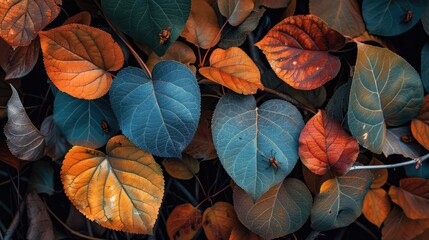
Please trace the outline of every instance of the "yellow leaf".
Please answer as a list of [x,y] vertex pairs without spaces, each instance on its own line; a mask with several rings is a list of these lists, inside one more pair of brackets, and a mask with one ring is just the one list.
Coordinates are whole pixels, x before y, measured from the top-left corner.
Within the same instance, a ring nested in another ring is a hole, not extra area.
[[106,146],[106,154],[96,150],[78,146],[74,146],[65,157],[61,171],[61,178],[65,193],[77,209],[89,219],[95,221],[102,226],[110,229],[142,234],[153,234],[152,232],[164,194],[164,180],[160,166],[156,163],[151,154],[142,151],[120,134],[110,139]]

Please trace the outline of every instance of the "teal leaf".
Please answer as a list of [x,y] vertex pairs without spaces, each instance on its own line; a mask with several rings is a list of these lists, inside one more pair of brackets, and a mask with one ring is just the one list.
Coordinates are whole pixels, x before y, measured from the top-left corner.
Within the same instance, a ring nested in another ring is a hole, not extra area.
[[[256,200],[273,186],[282,181],[293,170],[298,158],[298,139],[304,124],[302,117],[297,109],[291,104],[283,100],[275,99],[266,101],[259,107],[256,106],[256,102],[253,96],[247,96],[232,94],[225,94],[218,103],[215,110],[212,121],[213,140],[221,163],[227,172],[235,182]],[[278,168],[271,166],[269,161],[270,157],[274,157],[278,163]]]
[[[412,134],[409,126],[401,126],[403,127],[392,128],[388,128],[387,131],[386,140],[383,147],[383,154],[387,157],[393,154],[399,154],[407,158],[415,158],[420,156],[420,151],[421,147],[415,139],[413,140]],[[409,142],[404,142],[401,138],[403,137],[409,138],[412,140]]]
[[344,124],[342,123],[347,123],[346,118],[349,100],[350,90],[352,82],[350,78],[346,83],[342,85],[337,89],[335,91],[333,95],[326,105],[326,109],[325,109],[328,116],[329,116],[335,120],[339,123]]
[[32,171],[29,182],[28,189],[29,192],[44,193],[51,195],[55,192],[54,185],[54,171],[51,165],[48,163],[44,161],[36,161],[32,167]]
[[359,170],[357,171],[350,171],[345,175],[331,179],[330,179],[323,183],[320,189],[320,193],[315,196],[314,202],[311,211],[311,226],[314,230],[325,231],[347,226],[354,222],[362,213],[363,200],[373,181],[373,176],[370,170]]
[[153,79],[151,80],[143,70],[131,67],[125,68],[119,72],[112,85],[110,91],[110,98],[113,110],[115,113],[119,122],[120,128],[125,136],[141,149],[162,157],[181,157],[181,153],[191,140],[197,128],[200,115],[200,91],[194,74],[184,65],[180,63],[172,61],[164,61],[155,65],[152,73]]
[[420,165],[418,169],[416,169],[416,164],[408,165],[404,167],[406,175],[409,177],[413,177],[429,179],[429,161],[423,161],[421,165]]
[[[137,41],[146,44],[161,57],[180,35],[190,14],[191,0],[102,0],[101,2],[104,13],[111,22],[122,31],[129,35]],[[164,30],[170,33],[166,41],[161,41],[161,36]]]
[[[399,0],[395,1],[389,0],[364,0],[362,3],[362,15],[369,33],[384,36],[393,36],[398,35],[407,31],[417,24],[422,16],[427,0]],[[407,13],[409,18],[411,13],[411,19],[407,20]]]
[[358,51],[356,65],[350,92],[348,111],[347,115],[349,128],[353,136],[358,139],[359,143],[364,147],[375,153],[381,154],[386,138],[386,126],[398,126],[409,122],[413,117],[417,115],[423,102],[423,89],[419,74],[416,71],[409,63],[399,56],[387,49],[358,43]]
[[[429,42],[424,45],[424,46],[421,53],[421,77],[423,85],[427,93],[428,91],[429,93]],[[429,15],[429,10],[428,13]]]
[[[82,146],[96,149],[106,144],[108,140],[118,132],[119,128],[116,118],[110,106],[109,99],[107,95],[99,99],[91,100],[77,99],[65,93],[58,91],[55,98],[53,115],[54,123],[60,130],[70,144]],[[107,124],[107,128],[103,128],[103,122]]]
[[429,35],[429,1],[426,5],[424,12],[421,19],[423,27],[427,35]]

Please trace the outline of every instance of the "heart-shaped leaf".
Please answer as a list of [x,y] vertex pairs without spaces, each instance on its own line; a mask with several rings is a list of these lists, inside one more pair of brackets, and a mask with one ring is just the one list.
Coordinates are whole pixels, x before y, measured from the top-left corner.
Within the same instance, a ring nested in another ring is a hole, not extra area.
[[23,160],[34,161],[39,159],[44,156],[45,143],[44,136],[40,132],[33,124],[27,115],[16,90],[11,84],[10,86],[12,90],[12,95],[7,104],[7,108],[8,120],[4,128],[4,133],[7,139],[7,144],[12,154],[18,158]]
[[218,48],[210,55],[210,67],[204,67],[199,69],[200,74],[207,78],[220,84],[240,94],[248,95],[249,94],[255,94],[258,89],[264,90],[264,87],[261,82],[259,69],[253,61],[244,51],[237,47],[233,47],[226,50]]
[[9,0],[7,1],[3,1],[0,5],[0,36],[13,47],[29,45],[33,39],[37,37],[38,32],[44,28],[53,20],[57,17],[60,12],[60,6],[63,0]]
[[367,0],[362,1],[362,14],[366,27],[370,33],[385,36],[394,36],[406,32],[419,22],[425,8],[427,1],[425,0],[407,0],[397,1],[383,0],[379,1]]
[[228,23],[233,26],[237,26],[241,24],[250,14],[253,8],[254,8],[254,4],[253,0],[219,0],[217,1],[219,10],[222,15],[227,18]]
[[42,200],[37,193],[28,193],[26,197],[27,215],[29,222],[29,226],[27,232],[26,239],[30,240],[49,239],[55,239],[54,230],[51,219],[49,216],[45,203]]
[[283,236],[296,231],[302,227],[310,215],[310,211],[313,199],[310,192],[303,182],[297,179],[291,178],[287,178],[281,183],[274,186],[267,192],[262,195],[255,203],[251,196],[238,187],[234,188],[233,196],[234,200],[234,207],[241,222],[249,229],[253,232],[267,239],[271,239]]
[[53,120],[53,114],[43,120],[40,131],[45,138],[46,146],[45,151],[46,155],[50,157],[53,161],[57,160],[65,155],[71,147],[70,143],[66,140],[61,131],[55,124]]
[[221,163],[233,180],[256,200],[273,186],[282,181],[293,170],[298,158],[298,140],[301,129],[305,126],[298,110],[291,104],[285,101],[277,99],[267,101],[257,108],[254,96],[245,96],[233,94],[225,94],[216,106],[212,122],[213,140]]
[[403,212],[399,207],[395,206],[390,212],[384,223],[382,229],[382,233],[383,239],[415,239],[418,235],[423,233],[427,229],[429,229],[429,218],[417,220],[409,219]]
[[208,239],[228,239],[234,227],[241,225],[240,221],[238,219],[235,211],[233,206],[229,203],[225,202],[216,202],[213,206],[208,208],[204,211],[202,220],[204,232]]
[[111,22],[122,31],[134,38],[137,41],[146,44],[161,57],[167,50],[179,36],[182,31],[189,16],[191,8],[191,0],[102,0],[101,2],[104,12]]
[[363,207],[362,211],[366,219],[380,228],[381,224],[385,221],[391,209],[391,205],[389,197],[387,193],[384,189],[379,188],[375,189],[370,189],[367,193],[364,199],[363,203]]
[[76,145],[92,148],[98,148],[106,144],[109,139],[115,135],[119,130],[119,125],[110,106],[108,95],[95,100],[89,100],[77,99],[59,91],[56,95],[54,102],[54,106],[53,117],[55,125],[59,128],[69,143]]
[[162,161],[162,165],[163,165],[168,174],[175,178],[184,180],[188,180],[193,178],[199,171],[200,169],[200,165],[199,161],[195,159],[188,155],[184,155],[183,159],[173,158],[169,159],[165,159]]
[[429,150],[429,95],[424,96],[424,101],[422,106],[416,118],[412,119],[411,124],[411,130],[412,134],[417,141],[424,147]]
[[202,216],[200,211],[189,203],[185,203],[187,204],[182,204],[175,207],[168,217],[166,224],[167,232],[170,239],[185,240],[192,239],[200,228],[202,224]]
[[74,97],[89,100],[99,98],[107,93],[112,82],[112,75],[107,71],[114,71],[118,70],[123,66],[124,58],[121,48],[113,39],[111,35],[101,30],[86,25],[78,24],[68,24],[63,26],[39,33],[40,37],[45,67],[48,75],[50,79],[58,89]]
[[411,120],[419,111],[423,100],[423,89],[419,75],[411,65],[399,56],[387,49],[368,45],[357,42],[358,51],[354,75],[350,92],[348,112],[348,126],[353,136],[358,139],[359,143],[364,147],[375,153],[381,153],[386,139],[386,125],[391,126],[397,126],[405,123]]
[[123,136],[119,135],[110,139],[106,147],[107,155],[99,151],[84,147],[76,146],[69,151],[64,159],[61,171],[61,178],[65,193],[77,209],[89,219],[95,221],[102,226],[110,229],[142,234],[153,234],[152,232],[164,194],[164,179],[161,168],[155,161],[151,155],[139,149]]
[[308,121],[301,133],[299,140],[299,152],[300,158],[304,165],[313,172],[319,175],[323,175],[330,170],[335,175],[340,176],[345,174],[355,161],[359,152],[359,146],[357,140],[355,139],[341,127],[341,125],[330,118],[323,110],[319,110],[319,112]]
[[342,227],[347,226],[352,223],[361,215],[363,202],[364,198],[372,183],[373,176],[369,170],[361,170],[357,171],[350,171],[345,175],[328,180],[322,184],[319,194],[315,196],[314,202],[311,211],[311,225],[313,229],[320,231],[325,231]]
[[387,157],[393,154],[399,154],[407,158],[415,158],[420,156],[420,152],[421,148],[419,144],[413,139],[412,134],[408,126],[404,126],[402,127],[392,128],[388,128],[386,134],[386,139],[382,150],[384,155]]
[[[421,77],[423,85],[427,93],[428,91],[429,93],[429,42],[423,46],[421,54]],[[428,11],[428,19],[429,17],[429,10]],[[429,9],[429,4],[427,4],[428,6],[427,8]]]
[[110,98],[113,109],[119,122],[120,128],[125,135],[140,148],[158,156],[167,157],[181,157],[181,153],[191,140],[197,128],[200,115],[200,93],[198,85],[194,75],[185,65],[172,61],[163,61],[155,65],[152,73],[153,79],[151,81],[143,70],[131,67],[126,68],[120,71],[112,85],[110,91]]
[[400,180],[400,188],[392,185],[389,190],[389,195],[393,202],[400,206],[404,212],[407,217],[411,219],[424,219],[429,218],[429,180],[424,179],[420,178],[404,178]]
[[217,153],[213,141],[211,125],[211,121],[213,113],[212,111],[202,111],[201,115],[197,130],[192,140],[189,144],[184,151],[187,154],[191,155],[193,158],[201,160],[211,160],[217,158]]
[[310,12],[316,15],[322,19],[332,28],[343,34],[351,37],[355,37],[361,35],[365,30],[365,24],[362,18],[360,8],[359,2],[356,0],[349,0],[345,1],[339,0],[310,0],[309,3]]
[[345,38],[339,33],[331,28],[319,18],[313,15],[302,15],[288,17],[277,24],[266,34],[264,38],[255,45],[261,49],[266,56],[272,68],[280,79],[297,89],[308,90],[314,89],[319,87],[336,76],[339,71],[341,64],[339,58],[329,53],[328,51],[341,49],[345,43]]

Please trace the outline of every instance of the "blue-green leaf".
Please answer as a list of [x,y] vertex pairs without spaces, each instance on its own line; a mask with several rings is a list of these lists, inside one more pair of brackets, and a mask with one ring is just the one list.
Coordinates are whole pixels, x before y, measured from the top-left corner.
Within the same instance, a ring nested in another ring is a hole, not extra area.
[[408,165],[404,167],[406,174],[409,177],[413,177],[429,179],[429,161],[423,161],[421,165],[420,165],[418,169],[416,169],[416,165],[412,164],[413,165]]
[[44,161],[36,161],[33,166],[32,171],[29,182],[28,189],[29,192],[44,193],[51,195],[55,192],[54,185],[54,171],[51,165],[48,163]]
[[113,110],[117,117],[122,133],[141,149],[163,157],[181,157],[181,153],[191,140],[196,130],[199,121],[200,113],[200,93],[198,85],[194,75],[186,66],[180,63],[172,61],[164,61],[155,65],[152,74],[153,79],[151,80],[142,69],[130,67],[124,69],[119,72],[112,85],[110,91],[110,98]]
[[137,41],[146,44],[161,57],[179,36],[182,31],[189,16],[191,7],[191,0],[101,0],[103,10],[109,20],[122,31],[134,38]]
[[394,0],[396,1],[388,0],[364,0],[362,4],[362,12],[368,33],[385,36],[394,36],[406,32],[419,22],[425,8],[427,0]]
[[357,43],[358,51],[355,70],[350,91],[348,111],[348,126],[353,136],[356,137],[361,145],[375,153],[381,154],[386,138],[386,126],[398,126],[406,123],[417,115],[423,102],[423,89],[419,74],[416,71],[408,62],[388,49]]
[[[429,93],[429,42],[424,45],[424,46],[421,53],[421,77],[423,85],[427,93],[428,91]],[[428,13],[429,15],[429,10]]]
[[426,5],[425,9],[423,13],[423,15],[421,19],[423,27],[427,35],[429,35],[429,1]]
[[[421,147],[416,140],[413,140],[411,131],[409,126],[401,126],[403,127],[392,128],[388,128],[385,142],[383,148],[383,152],[386,157],[393,154],[399,154],[407,158],[415,158],[420,156],[420,151]],[[407,142],[402,140],[403,137],[407,138],[411,138],[411,141]]]
[[65,93],[58,91],[54,101],[54,110],[53,117],[55,125],[59,128],[69,143],[76,145],[92,148],[98,148],[106,144],[108,140],[118,132],[119,128],[118,124],[110,105],[109,100],[107,95],[101,98],[93,100],[85,100],[75,98]]
[[[213,139],[220,161],[227,172],[235,182],[256,200],[273,186],[282,181],[291,172],[297,161],[298,157],[298,139],[304,124],[302,117],[297,109],[291,104],[283,100],[275,99],[264,102],[260,107],[256,107],[256,102],[253,96],[247,96],[232,94],[227,94],[221,98],[217,105],[213,117],[212,123]],[[278,168],[271,166],[269,160],[272,156],[277,162]]]

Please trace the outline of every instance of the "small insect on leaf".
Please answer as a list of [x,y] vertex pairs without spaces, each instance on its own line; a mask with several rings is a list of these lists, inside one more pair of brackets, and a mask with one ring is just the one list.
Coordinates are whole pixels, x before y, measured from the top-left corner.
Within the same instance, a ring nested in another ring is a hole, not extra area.
[[411,10],[409,10],[411,9],[407,10],[402,20],[403,25],[404,24],[407,24],[412,21],[413,17],[413,14]]
[[101,126],[102,130],[106,133],[109,133],[110,131],[110,127],[107,121],[106,120],[102,120],[101,122]]
[[412,136],[408,135],[401,135],[400,138],[401,141],[405,143],[412,143],[414,141]]
[[275,173],[275,175],[280,167],[279,166],[279,164],[275,157],[276,153],[274,151],[274,155],[272,150],[271,149],[271,155],[268,160],[269,162],[269,167],[272,167],[274,169]]
[[170,29],[171,31],[171,26],[168,27],[162,30],[160,34],[159,35],[160,41],[160,45],[162,45],[166,44],[169,39],[171,35]]

